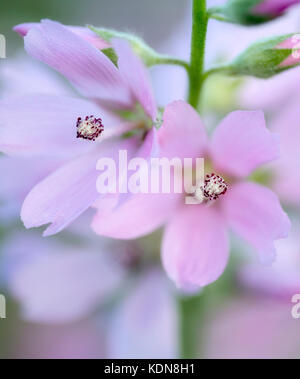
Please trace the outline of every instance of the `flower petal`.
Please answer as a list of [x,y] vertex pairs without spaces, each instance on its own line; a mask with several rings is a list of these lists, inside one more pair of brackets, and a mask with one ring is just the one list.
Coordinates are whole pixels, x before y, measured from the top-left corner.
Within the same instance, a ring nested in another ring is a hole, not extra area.
[[263,164],[271,161],[279,157],[279,143],[276,135],[267,130],[263,113],[258,111],[235,111],[228,115],[220,124],[215,131],[212,139],[211,152],[214,163],[217,169],[238,177],[243,177],[248,175],[259,166]]
[[[98,49],[105,49],[110,47],[110,46],[107,42],[102,39],[89,29],[85,27],[75,26],[65,26],[66,28],[74,33]],[[41,23],[25,23],[17,25],[12,29],[16,32],[23,37],[25,37],[30,30],[34,27],[38,27]]]
[[225,225],[221,215],[215,209],[206,207],[202,205],[185,205],[176,213],[167,226],[165,232],[162,245],[162,258],[164,267],[171,279],[175,282],[177,286],[188,291],[207,285],[215,281],[223,272],[226,266],[228,260],[229,248]]
[[76,139],[76,123],[78,117],[84,117],[88,115],[94,115],[102,118],[105,129],[104,134],[99,138],[109,137],[113,134],[127,130],[127,126],[121,122],[119,118],[103,110],[94,103],[81,99],[56,96],[52,95],[38,94],[40,95],[29,95],[0,101],[0,150],[6,154],[17,155],[52,155],[56,154],[67,155],[77,154],[91,149],[90,141],[86,141],[81,139]]
[[128,200],[112,211],[98,211],[93,220],[92,227],[97,234],[113,238],[124,239],[132,239],[137,238],[152,232],[163,225],[167,221],[181,201],[181,195],[177,194],[146,194],[140,193],[131,196]]
[[257,250],[263,263],[269,264],[274,260],[276,253],[274,245],[274,241],[279,239],[286,238],[290,229],[290,222],[288,217],[281,207],[278,198],[272,191],[265,187],[257,184],[244,182],[231,186],[225,197],[221,200],[229,223],[234,231],[241,236]]
[[198,114],[190,105],[183,101],[175,101],[168,105],[165,110],[163,117],[163,123],[158,132],[158,139],[161,156],[171,159],[177,157],[181,159],[199,157],[203,157],[207,146],[207,137],[204,126]]
[[57,70],[63,75],[85,96],[111,102],[116,105],[131,106],[132,100],[130,92],[119,71],[106,55],[102,53],[97,49],[59,23],[48,20],[43,20],[39,26],[32,28],[24,38],[25,48],[28,53],[37,59],[42,61]]
[[155,121],[157,110],[153,92],[151,87],[149,74],[138,56],[134,54],[128,42],[124,40],[114,39],[112,45],[116,52],[118,56],[118,67],[122,76],[126,80],[129,87],[130,87],[135,98],[142,106],[148,115]]
[[178,353],[177,315],[175,302],[167,282],[160,271],[156,270],[151,270],[142,276],[132,292],[126,298],[116,309],[111,318],[108,333],[108,352],[109,358],[133,359],[155,359],[158,357],[162,359],[169,359],[176,358]]
[[88,154],[74,159],[56,171],[34,187],[25,200],[22,209],[21,216],[26,228],[37,227],[45,224],[52,223],[44,233],[47,236],[57,233],[69,224],[92,205],[100,195],[97,190],[96,185],[99,173],[96,169],[97,160],[103,157],[107,158],[110,157],[116,161],[116,158],[120,148],[128,149],[132,148],[128,140],[122,144],[118,141],[104,143]]

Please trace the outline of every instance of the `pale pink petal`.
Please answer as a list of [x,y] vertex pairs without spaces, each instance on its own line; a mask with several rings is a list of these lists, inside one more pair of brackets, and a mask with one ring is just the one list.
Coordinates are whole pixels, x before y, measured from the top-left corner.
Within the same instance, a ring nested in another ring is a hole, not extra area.
[[274,246],[274,241],[287,237],[290,229],[290,222],[288,217],[281,207],[277,196],[272,191],[265,187],[258,184],[245,182],[232,185],[226,195],[222,200],[222,205],[227,216],[230,225],[236,233],[242,237],[258,251],[260,258],[262,262],[268,264],[273,262],[276,256],[276,250]]
[[[141,180],[143,180],[142,175],[147,181],[149,178],[149,173],[151,173],[151,159],[159,156],[159,147],[158,143],[157,132],[155,128],[152,128],[147,134],[140,148],[136,152],[132,158],[142,158],[147,165],[147,169],[141,176]],[[133,194],[129,190],[125,193],[120,193],[118,199],[118,206],[122,205],[131,198]],[[128,175],[124,175],[119,185],[123,187],[127,187]]]
[[109,237],[121,239],[130,239],[137,238],[150,233],[161,226],[170,218],[182,199],[182,196],[178,194],[146,194],[140,193],[130,197],[127,201],[112,211],[107,211],[99,210],[93,219],[92,228],[97,234]]
[[9,240],[4,247],[4,262],[9,266],[8,279],[8,287],[12,294],[20,303],[23,316],[29,321],[44,323],[56,323],[69,322],[83,317],[98,307],[101,302],[106,301],[109,297],[119,286],[126,275],[120,264],[111,258],[111,251],[106,251],[99,242],[98,249],[89,247],[84,249],[78,248],[72,248],[68,245],[60,244],[27,233],[14,236],[13,240]]
[[29,95],[0,101],[0,150],[6,154],[15,155],[52,155],[56,154],[67,155],[77,154],[91,149],[93,146],[89,141],[76,138],[76,128],[77,118],[92,115],[102,118],[105,129],[104,133],[100,136],[99,140],[121,132],[127,130],[127,126],[117,117],[103,110],[92,102],[77,98],[70,98],[51,95],[40,94],[38,95]]
[[185,205],[176,213],[167,226],[165,232],[162,245],[162,258],[164,267],[171,279],[175,282],[177,286],[186,290],[192,290],[209,284],[215,281],[223,272],[227,264],[229,251],[228,241],[225,224],[220,213],[212,207],[206,207],[202,205]]
[[135,283],[135,287],[118,307],[117,306],[110,320],[108,332],[108,358],[135,359],[172,359],[177,358],[179,348],[178,343],[178,320],[175,299],[169,287],[169,284],[163,276],[163,273],[157,270],[152,270],[143,274],[139,280]]
[[131,90],[136,101],[140,103],[148,115],[155,121],[157,110],[153,93],[150,82],[150,78],[148,73],[142,62],[138,56],[134,54],[128,42],[124,40],[114,39],[112,45],[118,56],[118,67],[122,76],[126,80],[128,85]]
[[166,157],[171,159],[177,157],[181,159],[188,158],[204,157],[207,146],[207,137],[204,126],[198,114],[190,105],[183,101],[175,101],[167,106],[163,115],[163,123],[159,130],[158,135],[160,154],[162,157]]
[[2,155],[0,158],[0,172],[2,173],[0,189],[0,220],[3,221],[8,222],[8,217],[11,217],[15,221],[19,215],[22,204],[26,196],[31,189],[31,188],[61,165],[61,161],[54,158],[45,159],[27,158],[14,158]]
[[111,102],[116,105],[131,106],[132,102],[131,96],[129,89],[115,65],[105,55],[62,25],[56,22],[44,19],[38,27],[33,27],[24,38],[25,48],[30,55],[54,68],[70,80],[75,87],[85,96]]
[[25,23],[19,24],[13,27],[13,31],[14,31],[20,35],[21,37],[25,37],[29,31],[31,29],[40,25],[40,23],[36,22],[32,22],[34,23]]
[[[66,28],[74,33],[98,49],[105,49],[110,47],[110,46],[106,41],[102,39],[98,36],[91,30],[85,27],[75,26],[65,26]],[[25,37],[29,31],[31,29],[40,25],[40,23],[25,23],[17,25],[12,29],[16,32],[23,37]]]
[[215,131],[212,139],[211,150],[211,154],[216,168],[220,173],[224,172],[239,177],[243,177],[248,175],[259,166],[263,164],[271,161],[279,157],[279,142],[277,136],[267,130],[263,113],[258,111],[236,111],[229,114],[219,125]]
[[52,235],[60,231],[74,220],[92,205],[100,195],[97,190],[96,185],[99,173],[96,169],[97,160],[103,157],[111,158],[117,161],[117,156],[120,149],[132,148],[128,139],[122,145],[119,141],[107,142],[102,144],[91,152],[73,160],[56,171],[34,187],[25,200],[22,209],[21,216],[26,228],[38,227],[45,224],[51,224],[44,233],[45,236]]

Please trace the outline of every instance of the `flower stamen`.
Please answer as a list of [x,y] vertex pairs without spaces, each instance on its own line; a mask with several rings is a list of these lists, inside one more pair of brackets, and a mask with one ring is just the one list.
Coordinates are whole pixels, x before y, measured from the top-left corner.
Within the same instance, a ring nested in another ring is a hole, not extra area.
[[98,138],[103,131],[104,129],[101,118],[96,118],[92,115],[90,116],[86,116],[83,120],[80,116],[77,120],[77,125],[76,123],[77,131],[77,138],[81,138],[94,141]]
[[196,190],[195,191],[194,196],[200,203],[204,202],[218,200],[219,196],[223,195],[227,192],[228,186],[224,179],[221,176],[214,173],[212,173],[205,176],[204,185],[200,186],[197,186]]

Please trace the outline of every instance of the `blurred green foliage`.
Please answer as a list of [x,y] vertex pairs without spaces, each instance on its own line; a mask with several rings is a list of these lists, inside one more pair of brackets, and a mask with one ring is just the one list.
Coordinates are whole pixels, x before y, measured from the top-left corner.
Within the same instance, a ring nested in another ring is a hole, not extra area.
[[146,39],[154,47],[158,46],[161,41],[168,36],[172,29],[180,22],[190,0],[185,1],[179,0],[167,0],[156,2],[145,0],[62,0],[28,0],[24,1],[20,0],[2,0],[0,8],[0,33],[6,36],[8,43],[8,54],[11,54],[15,48],[22,46],[22,40],[12,31],[12,27],[17,24],[27,22],[36,22],[44,18],[54,19],[66,24],[84,25],[89,24],[134,32]]

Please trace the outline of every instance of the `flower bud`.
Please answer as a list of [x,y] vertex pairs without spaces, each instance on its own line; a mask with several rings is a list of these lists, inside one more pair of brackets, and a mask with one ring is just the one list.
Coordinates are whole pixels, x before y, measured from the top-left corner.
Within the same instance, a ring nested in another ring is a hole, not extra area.
[[261,23],[269,21],[273,19],[282,15],[290,6],[300,3],[300,0],[228,0],[224,6],[211,8],[209,11],[210,17],[220,19],[224,21],[246,25],[252,25]]
[[240,55],[227,67],[226,71],[232,75],[247,75],[262,78],[269,78],[285,70],[299,65],[300,61],[300,34],[295,34],[293,35],[289,35],[278,37],[274,37],[260,41],[252,45]]

